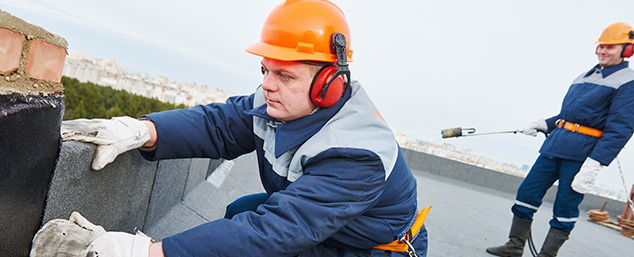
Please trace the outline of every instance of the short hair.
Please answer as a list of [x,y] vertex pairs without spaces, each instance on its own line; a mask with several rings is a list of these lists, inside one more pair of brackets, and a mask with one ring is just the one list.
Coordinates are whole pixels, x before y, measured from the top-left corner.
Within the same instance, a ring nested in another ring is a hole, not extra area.
[[309,65],[309,68],[313,76],[315,76],[319,70],[320,70],[325,66],[335,65],[335,63],[329,62],[325,62],[306,60],[301,60],[303,61],[298,61],[298,62]]

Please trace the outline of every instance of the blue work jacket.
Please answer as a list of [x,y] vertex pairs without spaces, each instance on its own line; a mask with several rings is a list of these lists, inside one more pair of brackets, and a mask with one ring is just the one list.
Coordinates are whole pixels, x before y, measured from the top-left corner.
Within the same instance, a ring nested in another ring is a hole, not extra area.
[[[628,61],[601,69],[598,65],[575,79],[569,89],[563,101],[560,113],[546,120],[550,132],[540,150],[543,155],[577,161],[584,161],[588,156],[604,165],[609,165],[629,140],[634,130],[634,71],[629,68]],[[555,122],[559,119],[604,131],[603,136],[599,138],[571,131],[556,127]]]
[[232,97],[224,104],[213,104],[146,115],[156,126],[158,136],[155,151],[141,153],[149,160],[201,157],[232,159],[255,150],[257,154],[260,178],[270,198],[256,210],[240,213],[230,219],[222,219],[207,223],[163,240],[163,248],[167,256],[295,256],[319,246],[341,249],[338,255],[345,255],[348,250],[358,255],[360,249],[369,249],[376,245],[389,243],[402,236],[414,220],[417,209],[416,181],[406,163],[390,129],[383,121],[368,96],[357,81],[352,81],[350,91],[332,107],[320,109],[314,113],[290,122],[283,123],[267,115],[261,87],[251,96]]

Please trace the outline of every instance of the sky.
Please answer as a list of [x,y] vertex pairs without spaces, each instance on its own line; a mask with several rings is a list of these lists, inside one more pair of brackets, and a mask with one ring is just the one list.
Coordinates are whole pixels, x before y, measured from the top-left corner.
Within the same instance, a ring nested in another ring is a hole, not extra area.
[[[487,0],[422,1],[418,0],[333,0],[345,13],[351,30],[350,47],[354,52],[350,66],[352,78],[360,81],[393,130],[405,134],[409,140],[419,139],[440,144],[447,143],[472,150],[473,154],[520,166],[533,164],[544,136],[531,137],[519,134],[503,134],[441,139],[440,130],[459,126],[476,128],[479,133],[521,129],[534,120],[551,117],[559,112],[563,98],[572,80],[596,64],[595,43],[605,27],[614,22],[634,23],[634,1],[545,0],[523,1]],[[151,1],[129,0],[94,1],[68,0],[0,0],[0,9],[65,38],[68,42],[69,51],[82,51],[87,58],[115,59],[120,67],[131,71],[164,76],[173,80],[203,85],[239,94],[251,94],[261,82],[260,58],[246,53],[244,48],[259,40],[260,31],[268,12],[282,0],[234,0],[230,1],[158,0]],[[634,180],[634,146],[628,144],[619,155],[629,190]],[[597,182],[619,189],[623,188],[616,161],[600,172]]]

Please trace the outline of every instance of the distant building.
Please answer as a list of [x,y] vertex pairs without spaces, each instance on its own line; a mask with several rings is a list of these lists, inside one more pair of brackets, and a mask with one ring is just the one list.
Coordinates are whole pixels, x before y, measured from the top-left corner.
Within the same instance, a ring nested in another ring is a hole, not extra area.
[[158,75],[151,78],[148,75],[139,73],[128,73],[119,68],[116,60],[105,60],[97,58],[91,60],[87,60],[81,51],[69,51],[69,55],[66,61],[62,75],[77,79],[81,82],[90,82],[102,86],[107,86],[117,90],[124,90],[132,94],[139,95],[178,105],[182,104],[188,107],[216,102],[224,102],[233,93],[225,93],[224,91],[216,89],[209,89],[207,85],[197,86],[199,85],[172,81],[167,77]]
[[461,149],[448,143],[443,143],[442,145],[418,139],[415,141],[409,141],[403,133],[396,133],[396,138],[400,146],[409,149],[462,162],[468,164],[489,169],[511,174],[518,176],[525,177],[530,167],[527,165],[522,165],[521,168],[514,164],[502,163],[485,157],[473,155],[472,149]]

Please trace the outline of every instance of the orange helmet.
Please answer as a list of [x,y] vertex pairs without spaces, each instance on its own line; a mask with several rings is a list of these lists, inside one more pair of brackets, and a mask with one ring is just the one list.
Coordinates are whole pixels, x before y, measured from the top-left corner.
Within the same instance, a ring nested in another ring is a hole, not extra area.
[[346,36],[348,48],[346,52],[348,62],[352,62],[352,52],[349,48],[350,44],[350,31],[344,13],[334,4],[325,0],[287,0],[274,8],[267,17],[261,32],[260,41],[244,49],[249,53],[268,58],[286,61],[295,61],[304,60],[326,62],[337,62],[337,58],[331,49],[331,35],[337,32]]
[[631,26],[625,23],[615,23],[610,25],[605,29],[596,43],[601,44],[610,45],[628,43],[634,43],[634,31]]

